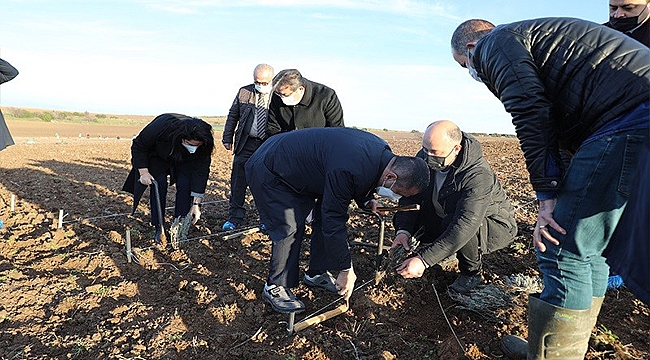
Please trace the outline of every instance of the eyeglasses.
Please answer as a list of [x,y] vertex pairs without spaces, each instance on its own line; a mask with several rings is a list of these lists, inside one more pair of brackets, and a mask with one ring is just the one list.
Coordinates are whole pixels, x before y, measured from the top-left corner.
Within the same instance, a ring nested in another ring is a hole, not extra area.
[[254,85],[255,84],[263,86],[266,86],[270,84],[270,82],[268,82],[256,81],[258,80],[254,81]]
[[[298,89],[297,87],[296,89],[285,95],[280,92],[276,90],[274,93],[282,98],[286,98],[292,96]],[[285,92],[286,94],[286,91]]]

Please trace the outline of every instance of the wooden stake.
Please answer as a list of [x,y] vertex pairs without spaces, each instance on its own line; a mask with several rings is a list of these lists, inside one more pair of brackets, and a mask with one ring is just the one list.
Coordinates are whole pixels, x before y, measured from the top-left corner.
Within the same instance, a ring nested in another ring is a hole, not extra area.
[[61,229],[62,228],[63,218],[63,209],[60,209],[59,212],[58,224],[57,229]]
[[11,195],[10,206],[11,212],[13,213],[15,209],[15,195],[13,194]]
[[126,234],[125,240],[126,246],[127,259],[128,263],[131,263],[132,261],[131,239],[130,236],[130,230],[127,229]]
[[348,309],[348,304],[343,304],[332,310],[326,312],[320,315],[309,318],[295,324],[292,331],[297,332],[303,330],[311,326],[315,325],[339,315],[345,313]]

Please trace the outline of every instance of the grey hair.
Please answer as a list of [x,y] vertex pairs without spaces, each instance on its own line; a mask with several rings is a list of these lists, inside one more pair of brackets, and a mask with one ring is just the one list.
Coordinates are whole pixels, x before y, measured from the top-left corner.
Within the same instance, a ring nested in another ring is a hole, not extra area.
[[291,91],[295,91],[299,87],[304,85],[303,77],[300,72],[296,69],[285,69],[276,74],[272,81],[273,85],[273,89],[275,90],[289,86]]

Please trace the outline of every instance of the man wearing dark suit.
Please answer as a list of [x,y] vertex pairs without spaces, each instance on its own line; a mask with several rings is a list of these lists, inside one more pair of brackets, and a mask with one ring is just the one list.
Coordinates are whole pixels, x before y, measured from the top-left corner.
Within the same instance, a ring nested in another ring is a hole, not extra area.
[[[424,190],[429,183],[429,172],[426,164],[422,158],[395,156],[386,142],[373,134],[352,128],[315,128],[288,132],[270,137],[246,163],[246,176],[261,218],[272,241],[272,250],[269,275],[264,288],[263,297],[278,312],[296,312],[304,309],[304,305],[289,289],[298,285],[300,248],[305,228],[305,218],[313,207],[313,216],[309,266],[303,281],[310,287],[318,287],[350,297],[356,278],[352,265],[348,244],[346,225],[348,218],[348,208],[351,200],[375,210],[378,203],[371,198],[375,191],[381,196],[397,199],[401,196],[412,196]],[[335,280],[328,270],[340,271]]]
[[604,24],[609,27],[618,30],[631,37],[647,46],[650,46],[650,0],[609,0],[609,10],[610,18],[609,22]]
[[274,71],[270,65],[264,64],[258,64],[254,71],[254,83],[240,88],[229,111],[227,119],[224,126],[222,143],[226,149],[234,153],[231,175],[231,192],[229,200],[229,218],[221,227],[225,230],[233,230],[241,226],[246,212],[244,204],[247,185],[244,170],[244,166],[246,162],[262,143],[266,137],[266,122],[268,114],[268,109]]
[[281,132],[314,127],[344,127],[343,112],[340,102],[334,90],[324,85],[309,80],[303,77],[297,69],[286,69],[279,72],[273,79],[273,86],[275,93],[271,100],[267,132],[270,136]]

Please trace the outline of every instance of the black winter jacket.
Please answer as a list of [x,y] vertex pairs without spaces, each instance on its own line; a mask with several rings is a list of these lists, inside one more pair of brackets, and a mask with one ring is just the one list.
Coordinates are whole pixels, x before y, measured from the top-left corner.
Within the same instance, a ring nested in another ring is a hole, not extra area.
[[272,96],[269,108],[269,115],[267,125],[267,133],[269,136],[277,133],[314,127],[344,127],[343,112],[340,102],[334,90],[324,85],[305,79],[305,92],[303,97],[297,105],[293,106],[288,106],[284,104],[279,96],[275,94]]
[[552,157],[557,164],[561,164],[559,149],[575,152],[583,141],[605,124],[621,116],[649,99],[650,91],[650,50],[646,47],[617,31],[598,24],[578,19],[566,18],[544,18],[524,21],[498,26],[477,42],[471,61],[485,84],[500,100],[511,115],[524,154],[532,185],[536,191],[554,192],[560,187],[561,175],[551,177],[547,172],[547,161]]
[[[175,184],[175,169],[178,164],[174,159],[173,152],[180,152],[181,161],[191,173],[190,192],[199,195],[204,195],[209,174],[211,159],[211,153],[200,146],[195,153],[191,155],[181,144],[172,144],[172,133],[180,122],[191,118],[180,114],[162,114],[157,117],[145,127],[141,131],[133,141],[131,151],[133,168],[123,187],[123,190],[135,194],[143,189],[136,189],[136,183],[139,177],[137,169],[148,168],[150,173],[154,176],[164,173],[170,174],[170,184]],[[210,126],[206,122],[204,126]]]
[[233,153],[236,155],[240,153],[248,137],[254,120],[256,109],[256,101],[255,97],[254,84],[250,84],[240,88],[230,108],[224,127],[222,138],[222,143],[227,144],[233,144],[234,137]]
[[[475,138],[463,132],[462,147],[457,158],[452,165],[439,192],[438,200],[445,213],[441,224],[444,231],[431,245],[420,249],[420,254],[428,265],[433,265],[459,250],[471,237],[476,235],[483,221],[496,222],[500,229],[488,235],[487,242],[481,244],[483,253],[488,253],[504,247],[512,242],[517,232],[517,226],[514,216],[514,210],[494,172],[483,156],[481,144]],[[413,234],[423,222],[427,226],[436,226],[433,222],[439,219],[433,206],[432,197],[435,181],[435,171],[431,170],[431,180],[427,189],[421,194],[399,200],[401,205],[417,203],[421,206],[419,211],[397,212],[393,219],[395,230],[405,230]],[[416,156],[426,160],[426,154],[421,150]]]

